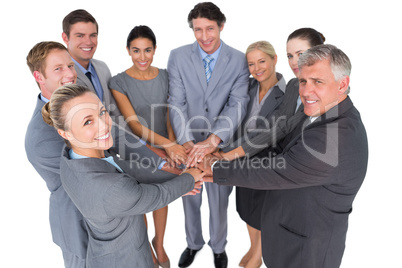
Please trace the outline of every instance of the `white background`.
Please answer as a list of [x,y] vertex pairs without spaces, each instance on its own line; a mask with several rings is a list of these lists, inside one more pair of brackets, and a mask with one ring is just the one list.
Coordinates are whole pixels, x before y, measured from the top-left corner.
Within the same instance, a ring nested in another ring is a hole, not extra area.
[[[401,62],[401,20],[396,1],[350,1],[340,0],[328,2],[322,1],[253,1],[215,0],[228,19],[221,36],[224,42],[244,52],[250,43],[260,40],[269,40],[274,46],[278,55],[277,71],[282,73],[287,81],[294,77],[287,63],[285,47],[287,36],[295,29],[303,27],[313,27],[324,34],[328,43],[338,46],[350,57],[352,63],[351,88],[351,97],[355,105],[360,111],[368,133],[370,152],[368,173],[361,189],[356,198],[350,220],[342,268],[369,267],[401,267],[402,238],[400,174],[398,153],[402,150],[400,141],[401,89],[397,67]],[[95,58],[105,61],[114,75],[130,67],[132,63],[125,49],[125,41],[129,32],[134,26],[142,24],[150,26],[156,34],[158,47],[153,65],[165,69],[170,49],[195,41],[187,22],[188,13],[198,1],[161,0],[139,1],[9,1],[7,6],[2,6],[0,13],[1,37],[1,71],[3,104],[0,137],[3,149],[0,160],[2,173],[0,182],[1,242],[3,247],[0,259],[0,267],[63,267],[60,249],[52,243],[48,219],[48,205],[49,193],[45,184],[26,159],[24,148],[25,131],[35,105],[39,90],[26,64],[26,56],[31,48],[40,41],[61,41],[62,20],[70,11],[80,8],[86,9],[97,19],[99,26],[99,40]],[[186,248],[181,200],[177,200],[170,205],[165,241],[165,246],[173,267],[177,265],[181,252]],[[235,209],[235,193],[230,196],[228,244],[226,250],[229,257],[229,267],[236,267],[244,253],[248,250],[249,242],[245,224],[239,218]],[[196,258],[192,267],[213,267],[212,251],[207,245]],[[208,241],[208,214],[206,196],[204,192],[203,218],[204,238]],[[153,228],[149,229],[149,237],[153,238]]]

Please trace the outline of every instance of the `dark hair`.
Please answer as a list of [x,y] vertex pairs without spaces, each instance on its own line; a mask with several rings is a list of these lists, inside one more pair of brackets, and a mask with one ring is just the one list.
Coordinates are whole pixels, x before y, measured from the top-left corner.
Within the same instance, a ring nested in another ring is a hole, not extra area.
[[201,18],[205,18],[209,20],[216,21],[220,28],[222,24],[226,22],[226,18],[225,16],[216,5],[211,2],[202,2],[198,4],[194,6],[194,7],[190,12],[188,16],[188,19],[189,27],[193,29],[193,25],[192,20],[194,19]]
[[325,38],[323,34],[319,32],[312,28],[301,28],[294,31],[294,32],[290,34],[287,40],[287,42],[292,39],[297,38],[308,41],[311,47],[313,47],[319,45],[324,44],[325,40]]
[[98,33],[98,25],[95,19],[90,13],[83,9],[78,9],[71,12],[64,18],[62,23],[63,31],[67,36],[69,39],[70,35],[71,26],[76,23],[81,22],[87,22],[85,23],[91,22],[95,24],[96,26],[96,30]]
[[152,41],[154,49],[156,46],[156,38],[154,33],[149,27],[144,25],[139,25],[141,26],[135,26],[130,32],[127,38],[127,48],[130,49],[130,42],[138,38],[146,38]]

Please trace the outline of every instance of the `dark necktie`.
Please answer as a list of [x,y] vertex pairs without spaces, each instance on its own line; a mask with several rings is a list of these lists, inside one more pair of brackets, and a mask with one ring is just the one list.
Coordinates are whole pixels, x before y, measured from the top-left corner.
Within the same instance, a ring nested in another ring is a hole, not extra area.
[[91,74],[91,72],[89,71],[85,73],[85,74],[90,81],[94,88],[95,90],[95,87],[92,81]]
[[104,92],[98,92],[98,90],[95,86],[92,80],[91,76],[91,72],[89,71],[88,70],[85,74],[88,78],[93,86],[94,89],[96,93],[101,101],[103,100],[103,98],[102,93]]

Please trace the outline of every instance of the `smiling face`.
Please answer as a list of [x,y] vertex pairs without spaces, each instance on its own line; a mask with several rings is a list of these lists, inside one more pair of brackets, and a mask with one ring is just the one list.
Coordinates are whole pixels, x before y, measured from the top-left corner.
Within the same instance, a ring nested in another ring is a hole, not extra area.
[[323,114],[342,101],[348,96],[345,93],[349,84],[349,77],[347,76],[340,78],[338,82],[335,79],[330,64],[329,60],[321,60],[310,66],[303,66],[300,71],[299,80],[299,93],[304,106],[304,111],[307,116],[315,117]]
[[94,93],[88,92],[83,95],[70,100],[63,106],[63,110],[67,111],[65,119],[65,131],[59,130],[58,131],[61,136],[69,141],[74,152],[81,155],[91,157],[104,157],[104,151],[109,149],[113,144],[113,139],[111,134],[112,120],[105,108]]
[[62,35],[63,40],[66,44],[69,52],[73,58],[85,68],[87,68],[89,63],[90,59],[92,59],[97,47],[97,39],[98,37],[97,28],[95,24],[91,22],[79,22],[72,25],[70,30],[70,34],[69,38],[64,32]]
[[289,65],[296,77],[300,76],[299,75],[298,60],[301,54],[305,51],[311,48],[310,43],[306,40],[305,40],[298,38],[293,38],[288,41],[286,51],[287,49],[287,54]]
[[219,47],[221,43],[220,38],[220,33],[223,29],[224,25],[222,24],[220,28],[216,22],[205,18],[197,18],[192,20],[194,34],[196,39],[202,50],[208,54],[214,53]]
[[45,98],[50,99],[54,91],[58,88],[64,85],[76,83],[77,74],[74,68],[74,63],[71,58],[70,54],[65,50],[55,49],[50,52],[46,58],[45,62],[46,66],[43,74],[36,70],[33,74],[35,78],[39,85],[42,94]]
[[130,46],[131,47],[127,48],[128,52],[132,59],[134,65],[138,70],[143,71],[147,70],[151,65],[153,61],[153,57],[155,53],[156,47],[154,48],[153,44],[151,40],[147,38],[137,38],[130,42]]
[[247,54],[247,59],[249,71],[254,78],[260,83],[267,82],[271,81],[276,79],[275,67],[277,60],[276,56],[273,58],[260,50],[256,49]]

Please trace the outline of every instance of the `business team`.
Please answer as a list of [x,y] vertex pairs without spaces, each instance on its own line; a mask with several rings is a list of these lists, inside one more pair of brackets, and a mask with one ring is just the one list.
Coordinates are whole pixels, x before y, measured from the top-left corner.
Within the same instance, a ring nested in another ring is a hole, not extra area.
[[[54,242],[61,247],[66,267],[171,267],[164,248],[162,236],[155,256],[148,241],[145,248],[126,235],[141,235],[132,228],[137,226],[146,237],[145,222],[138,219],[146,212],[160,208],[182,195],[187,245],[179,260],[179,267],[189,267],[204,244],[200,211],[203,187],[207,190],[210,213],[210,236],[208,244],[213,252],[215,267],[228,267],[228,258],[225,250],[227,233],[227,208],[232,186],[240,186],[237,191],[243,207],[237,202],[239,214],[247,223],[251,244],[250,250],[238,264],[246,268],[262,266],[261,255],[268,267],[339,267],[343,255],[348,219],[354,199],[363,181],[367,167],[368,141],[360,115],[348,96],[351,65],[348,57],[335,46],[323,45],[325,38],[312,28],[301,28],[289,37],[287,47],[289,63],[296,76],[287,86],[282,75],[274,71],[277,57],[272,45],[265,41],[253,43],[245,54],[224,43],[220,36],[226,21],[225,14],[212,2],[203,2],[194,6],[187,17],[196,41],[171,51],[168,64],[167,126],[171,125],[170,141],[175,150],[162,150],[150,139],[140,140],[125,122],[120,101],[126,92],[111,94],[109,82],[111,73],[106,64],[93,58],[97,45],[98,23],[86,10],[76,10],[64,17],[62,38],[68,49],[56,42],[40,42],[29,52],[27,63],[41,90],[34,113],[28,128],[25,142],[28,159],[46,182],[51,194],[49,215]],[[139,34],[139,43],[127,42],[127,49],[133,60],[133,68],[126,71],[133,79],[151,81],[167,71],[150,68],[156,42],[146,27],[147,34]],[[77,112],[71,104],[93,103],[82,109],[89,112],[83,118],[92,118],[84,128],[74,124],[75,119],[59,125],[53,123],[69,118],[69,111]],[[134,153],[156,164],[151,172],[129,158]],[[103,189],[103,198],[89,198],[79,185],[88,189]],[[116,228],[114,236],[110,237],[111,223],[121,216],[127,228]],[[103,127],[102,135],[98,132],[82,146],[92,124]],[[108,161],[111,166],[106,171],[96,162],[89,162],[87,156]],[[134,206],[145,192],[155,197],[142,200],[140,208]],[[130,193],[140,195],[131,200],[120,198]],[[251,147],[259,147],[253,156],[245,152]],[[187,168],[183,176],[175,177],[183,167]],[[106,237],[111,243],[103,244],[98,240]],[[124,251],[117,245],[119,241],[125,241]],[[119,203],[127,207],[124,212],[119,210]],[[66,98],[60,99],[63,88]],[[77,89],[70,84],[85,86]],[[66,97],[72,91],[80,93]],[[254,213],[245,214],[247,209]],[[117,104],[114,95],[119,97]],[[65,140],[67,149],[63,150]]]

